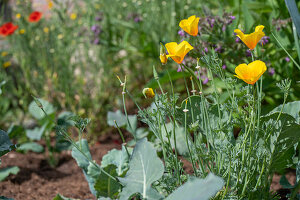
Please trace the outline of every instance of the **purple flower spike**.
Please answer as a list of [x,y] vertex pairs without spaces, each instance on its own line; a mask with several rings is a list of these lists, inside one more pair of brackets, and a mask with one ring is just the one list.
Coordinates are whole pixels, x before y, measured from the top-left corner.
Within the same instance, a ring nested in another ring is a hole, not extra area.
[[230,16],[231,21],[232,20],[235,20],[237,18],[234,16]]
[[184,68],[183,66],[179,65],[178,66],[177,72],[182,72]]
[[207,78],[204,74],[202,77],[201,75],[202,82],[204,85],[208,83],[209,80],[208,77]]
[[208,51],[208,48],[206,47],[205,46],[204,50],[207,54]]
[[219,53],[223,53],[221,52],[223,51],[221,46],[217,46],[219,47],[215,48],[215,51]]
[[236,37],[235,42],[237,43],[241,42],[241,41],[239,37]]
[[99,26],[98,25],[94,25],[91,27],[91,31],[95,32],[98,28],[99,30]]
[[96,16],[95,19],[97,21],[102,21],[103,17],[102,19],[102,16]]
[[251,57],[251,52],[248,48],[248,50],[246,50],[246,57]]
[[275,74],[275,69],[271,67],[268,69],[268,72],[271,77],[272,76]]
[[226,26],[224,24],[222,27],[222,31],[225,32],[226,28]]
[[264,36],[263,38],[262,36],[261,43],[264,45],[269,42],[270,37],[266,36]]
[[290,62],[290,58],[289,57],[285,57],[285,61],[288,62]]
[[223,65],[222,68],[223,69],[225,70],[227,67],[226,65]]
[[210,24],[211,28],[213,28],[215,21],[215,19],[211,19]]
[[94,25],[91,27],[91,31],[94,32],[95,35],[99,35],[102,31],[100,26],[96,25]]
[[100,44],[100,42],[99,38],[96,38],[93,42],[93,44],[98,45]]
[[134,18],[134,21],[137,23],[142,21],[141,17],[138,16]]
[[178,34],[180,37],[184,37],[185,35],[185,34],[183,30],[179,30],[178,33]]

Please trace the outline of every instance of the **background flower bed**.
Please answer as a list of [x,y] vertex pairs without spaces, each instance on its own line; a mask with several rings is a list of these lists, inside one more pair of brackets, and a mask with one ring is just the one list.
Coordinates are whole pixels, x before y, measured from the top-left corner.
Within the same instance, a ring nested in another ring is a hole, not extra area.
[[[233,73],[236,62],[242,59],[246,60],[249,53],[244,49],[240,41],[232,37],[233,31],[239,23],[245,32],[249,32],[254,25],[262,24],[266,26],[265,31],[268,36],[263,40],[264,44],[261,49],[266,60],[270,61],[267,65],[269,73],[264,82],[264,104],[267,111],[276,106],[282,100],[274,83],[284,77],[299,77],[299,72],[282,49],[276,47],[276,43],[269,32],[273,31],[292,55],[297,56],[294,41],[289,14],[283,1],[237,1],[233,0],[225,2],[219,1],[117,1],[112,8],[109,1],[82,1],[76,2],[66,1],[52,2],[52,7],[34,5],[28,1],[17,1],[11,4],[11,12],[7,12],[3,17],[3,21],[11,19],[20,26],[16,34],[9,38],[2,39],[1,51],[9,54],[0,58],[0,64],[10,60],[12,67],[2,68],[0,78],[7,83],[1,87],[5,94],[0,96],[1,100],[0,108],[1,116],[0,123],[2,128],[7,130],[11,123],[24,124],[28,119],[27,113],[29,104],[32,100],[31,94],[48,100],[60,110],[67,110],[92,119],[93,134],[98,134],[107,131],[105,116],[107,112],[121,105],[120,99],[112,95],[120,93],[117,80],[114,75],[127,75],[130,87],[136,96],[141,96],[142,87],[149,82],[148,86],[157,87],[152,80],[152,65],[159,65],[159,42],[173,41],[186,36],[173,30],[182,18],[197,13],[200,17],[200,30],[201,39],[197,48],[201,48],[205,51],[212,48],[216,50],[221,58],[226,61],[224,65],[226,72]],[[32,10],[32,5],[45,13],[41,21],[36,24],[27,23],[27,17]],[[293,80],[291,100],[299,98],[299,85]],[[182,79],[175,84],[178,92],[183,91]],[[178,66],[173,66],[174,72],[173,80],[178,79],[182,74],[174,74]],[[162,77],[167,75],[162,67],[159,72]],[[208,81],[206,92],[212,91]],[[25,30],[25,34],[20,34],[19,30]],[[18,20],[17,14],[22,15]]]

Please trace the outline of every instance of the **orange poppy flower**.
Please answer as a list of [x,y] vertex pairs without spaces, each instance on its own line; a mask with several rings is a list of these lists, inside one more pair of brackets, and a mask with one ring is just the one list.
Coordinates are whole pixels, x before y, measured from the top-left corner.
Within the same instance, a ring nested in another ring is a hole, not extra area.
[[187,41],[183,41],[179,44],[178,44],[175,42],[171,42],[166,44],[165,46],[169,54],[168,56],[167,54],[167,58],[171,57],[176,63],[181,64],[185,56],[190,50],[194,49]]
[[257,44],[264,35],[265,37],[265,33],[262,31],[264,28],[263,24],[258,26],[256,26],[255,30],[256,31],[250,34],[244,34],[241,30],[237,29],[234,30],[234,31],[237,35],[246,45],[250,50],[253,50],[256,46]]
[[32,12],[29,16],[28,21],[34,23],[40,21],[41,17],[42,17],[42,13],[37,11]]
[[13,24],[14,23],[9,22],[5,24],[3,24],[0,28],[0,35],[1,35],[5,37],[5,36],[12,35],[17,28],[18,30],[18,26]]
[[184,31],[193,36],[197,36],[198,32],[198,26],[199,20],[200,18],[195,16],[194,14],[193,16],[191,16],[187,19],[181,20],[179,24],[179,25]]
[[263,61],[257,60],[256,60],[247,65],[248,64],[241,64],[236,67],[235,70],[236,75],[235,76],[240,79],[249,84],[255,84],[255,83],[262,75],[266,70],[267,69],[266,65]]

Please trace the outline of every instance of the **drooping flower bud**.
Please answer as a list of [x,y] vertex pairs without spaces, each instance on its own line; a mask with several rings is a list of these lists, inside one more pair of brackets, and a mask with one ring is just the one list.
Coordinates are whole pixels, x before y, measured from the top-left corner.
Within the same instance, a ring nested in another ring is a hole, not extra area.
[[146,98],[154,98],[155,96],[155,94],[152,88],[144,88],[143,90],[143,94],[145,97]]
[[165,65],[167,62],[166,50],[163,44],[161,43],[160,42],[161,47],[160,48],[160,60],[163,65]]

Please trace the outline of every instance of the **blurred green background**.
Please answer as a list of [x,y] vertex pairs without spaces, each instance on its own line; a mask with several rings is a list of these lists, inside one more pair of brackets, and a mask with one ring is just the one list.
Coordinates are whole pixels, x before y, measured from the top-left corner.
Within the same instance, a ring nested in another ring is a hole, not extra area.
[[[232,0],[222,1],[200,0],[113,0],[73,1],[69,0],[61,1],[55,0],[33,1],[7,1],[1,1],[1,24],[11,21],[20,27],[12,36],[0,37],[0,128],[6,130],[13,124],[23,125],[29,123],[32,117],[28,113],[29,105],[33,100],[32,95],[49,101],[55,108],[58,114],[63,111],[69,111],[84,117],[91,118],[90,133],[98,135],[109,131],[106,121],[106,112],[122,107],[121,95],[122,89],[116,75],[120,76],[122,80],[127,76],[127,87],[134,95],[140,103],[148,104],[149,102],[142,98],[141,92],[144,87],[157,87],[153,78],[152,67],[155,66],[161,77],[162,83],[167,82],[165,70],[169,68],[178,93],[185,91],[184,83],[179,78],[186,75],[177,71],[178,66],[170,60],[167,65],[161,66],[159,59],[159,42],[165,43],[174,41],[179,42],[184,38],[189,41],[193,39],[181,32],[178,25],[181,20],[195,14],[200,17],[199,30],[200,35],[199,39],[194,47],[204,52],[213,50],[218,53],[223,62],[224,69],[228,75],[233,77],[235,67],[243,62],[250,63],[251,59],[245,47],[233,33],[234,29],[239,28],[247,33],[253,32],[256,25],[264,25],[266,36],[256,52],[257,57],[267,63],[268,71],[264,76],[264,109],[268,110],[282,103],[282,96],[275,84],[280,80],[288,78],[292,79],[291,95],[289,101],[297,100],[300,96],[299,71],[272,37],[271,32],[275,34],[287,50],[294,58],[298,62],[296,47],[289,13],[283,0]],[[38,23],[29,23],[27,19],[29,14],[36,9],[44,14],[42,18]],[[196,61],[187,56],[185,61],[188,65],[195,66]],[[129,112],[134,112],[133,103],[127,103]],[[206,93],[210,93],[210,81],[206,85]],[[219,88],[221,92],[224,88],[221,82]],[[228,97],[224,96],[223,101]]]

